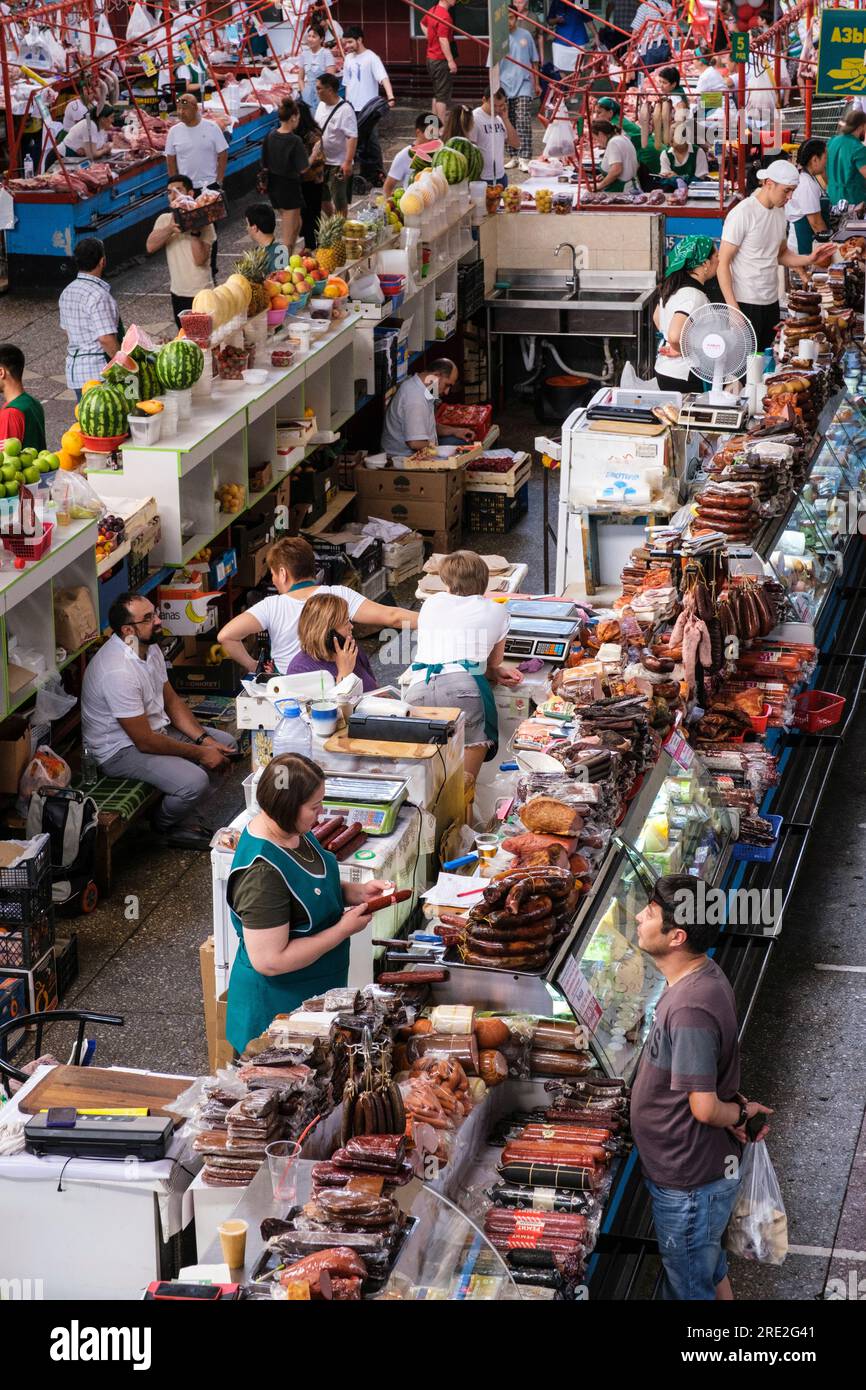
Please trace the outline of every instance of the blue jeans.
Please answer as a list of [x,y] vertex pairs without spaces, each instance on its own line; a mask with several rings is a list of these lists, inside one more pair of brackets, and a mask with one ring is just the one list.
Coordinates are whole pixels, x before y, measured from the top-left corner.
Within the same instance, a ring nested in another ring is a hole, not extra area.
[[738,1178],[726,1178],[689,1190],[660,1187],[644,1175],[644,1181],[652,1199],[653,1218],[659,1249],[665,1272],[663,1298],[670,1301],[714,1301],[716,1287],[727,1275],[727,1258],[721,1244],[737,1194]]

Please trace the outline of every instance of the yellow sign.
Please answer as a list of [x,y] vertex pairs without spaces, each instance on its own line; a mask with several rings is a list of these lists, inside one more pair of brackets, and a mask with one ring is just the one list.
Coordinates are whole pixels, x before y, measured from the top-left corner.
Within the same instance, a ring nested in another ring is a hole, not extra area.
[[146,76],[151,77],[155,76],[157,72],[157,68],[151,54],[147,52],[143,52],[141,56],[141,62]]
[[842,96],[855,95],[866,91],[866,16],[849,10],[826,9],[822,12],[818,53],[818,71],[815,90],[817,94],[825,96]]

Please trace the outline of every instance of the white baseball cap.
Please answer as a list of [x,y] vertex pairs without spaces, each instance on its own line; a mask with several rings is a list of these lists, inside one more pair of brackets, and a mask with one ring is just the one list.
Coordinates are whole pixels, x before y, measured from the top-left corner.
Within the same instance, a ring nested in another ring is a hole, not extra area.
[[799,173],[793,164],[783,159],[779,159],[772,162],[768,167],[757,172],[757,180],[762,181],[769,180],[787,187],[795,187],[799,180]]

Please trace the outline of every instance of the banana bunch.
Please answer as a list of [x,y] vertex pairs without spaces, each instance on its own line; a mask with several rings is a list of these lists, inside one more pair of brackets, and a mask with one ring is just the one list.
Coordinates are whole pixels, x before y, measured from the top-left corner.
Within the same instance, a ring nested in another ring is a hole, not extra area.
[[208,648],[205,665],[214,666],[221,664],[222,661],[228,659],[227,655],[220,643],[214,643]]

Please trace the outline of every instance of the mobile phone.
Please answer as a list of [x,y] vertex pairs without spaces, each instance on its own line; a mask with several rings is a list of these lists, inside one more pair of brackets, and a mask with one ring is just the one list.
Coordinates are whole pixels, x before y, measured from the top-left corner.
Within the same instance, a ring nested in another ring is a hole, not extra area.
[[77,1116],[76,1107],[48,1107],[45,1127],[55,1129],[59,1128],[66,1129],[75,1128]]
[[747,1119],[745,1126],[746,1133],[749,1140],[754,1142],[761,1131],[767,1123],[768,1117],[761,1112]]
[[329,645],[336,651],[342,651],[344,648],[348,639],[341,635],[337,630],[332,628],[329,632],[328,639]]

